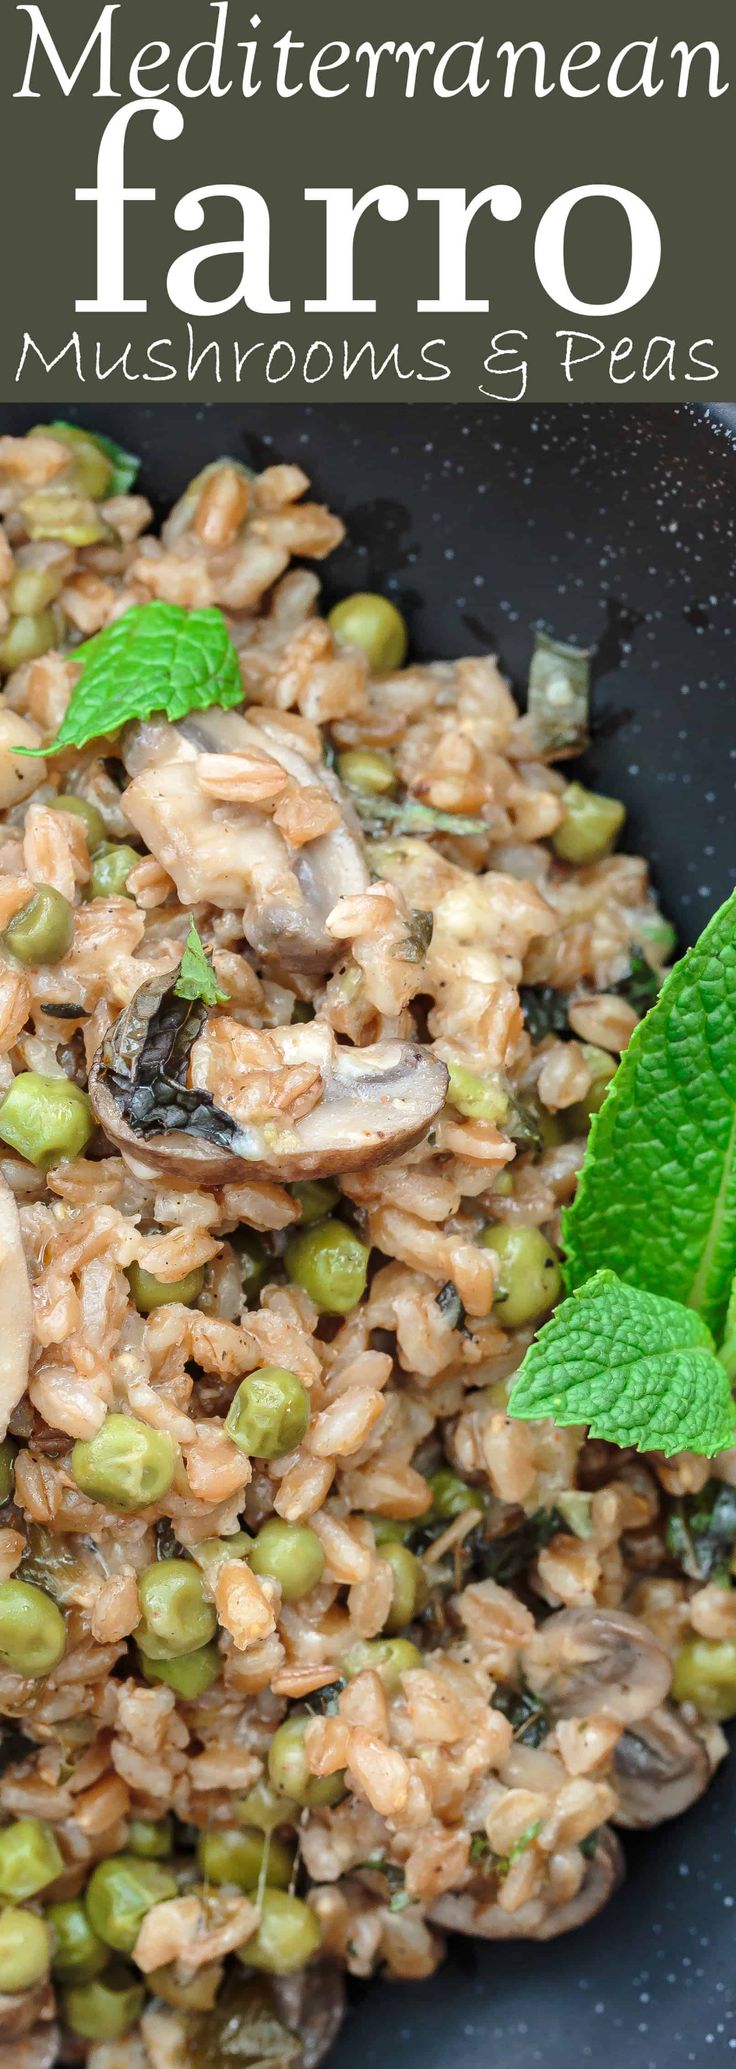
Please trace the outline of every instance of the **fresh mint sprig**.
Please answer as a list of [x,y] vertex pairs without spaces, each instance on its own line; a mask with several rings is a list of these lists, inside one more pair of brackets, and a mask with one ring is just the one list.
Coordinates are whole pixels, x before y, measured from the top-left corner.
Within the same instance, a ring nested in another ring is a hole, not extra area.
[[524,1358],[509,1404],[510,1415],[527,1420],[551,1415],[561,1425],[586,1424],[592,1435],[617,1444],[672,1454],[685,1449],[710,1457],[735,1443],[736,1417],[730,1387],[736,1376],[736,892],[665,981],[657,1002],[635,1031],[592,1128],[576,1197],[563,1219],[568,1297],[545,1325]]
[[217,608],[189,611],[177,605],[156,601],[134,607],[75,651],[74,659],[83,665],[55,742],[40,749],[16,749],[20,753],[51,755],[117,732],[126,723],[162,713],[173,722],[215,704],[227,709],[242,701],[244,694],[238,658],[222,613]]

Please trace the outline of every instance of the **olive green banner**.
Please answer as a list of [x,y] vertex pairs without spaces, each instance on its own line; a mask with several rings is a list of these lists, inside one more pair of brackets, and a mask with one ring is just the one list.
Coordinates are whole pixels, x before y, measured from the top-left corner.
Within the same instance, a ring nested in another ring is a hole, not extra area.
[[736,393],[736,295],[731,249],[736,79],[736,11],[731,0],[620,0],[554,1],[460,0],[452,10],[429,0],[189,0],[5,0],[2,11],[3,147],[5,155],[6,271],[0,373],[4,399],[265,400],[707,400]]

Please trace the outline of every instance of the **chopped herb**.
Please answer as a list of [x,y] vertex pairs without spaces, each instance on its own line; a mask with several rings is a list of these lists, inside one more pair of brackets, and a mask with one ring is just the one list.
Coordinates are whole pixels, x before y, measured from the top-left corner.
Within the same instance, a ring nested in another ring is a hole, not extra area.
[[542,1828],[543,1819],[537,1819],[526,1828],[505,1858],[510,1866],[514,1864],[534,1841]]
[[391,1891],[398,1894],[404,1891],[404,1869],[399,1865],[387,1860],[381,1856],[371,1856],[358,1865],[379,1874],[385,1878]]
[[390,1899],[388,1908],[390,1913],[396,1913],[401,1911],[414,1902],[409,1892],[404,1889],[394,1892]]
[[587,1860],[591,1860],[595,1858],[598,1848],[600,1837],[600,1829],[599,1827],[579,1842],[580,1851]]
[[142,987],[105,1037],[95,1066],[98,1082],[109,1090],[127,1126],[144,1138],[152,1133],[183,1130],[223,1148],[236,1149],[240,1130],[234,1117],[218,1108],[207,1091],[188,1089],[186,1079],[190,1052],[204,1025],[206,1014],[202,1001],[177,999],[174,978],[170,973]]
[[333,1716],[338,1713],[339,1697],[346,1685],[346,1679],[338,1678],[319,1689],[312,1692],[306,1700],[306,1706],[313,1715],[320,1715]]
[[410,914],[407,928],[404,938],[393,949],[394,957],[409,962],[419,963],[424,960],[432,939],[434,921],[433,914],[430,910],[415,909]]
[[210,960],[206,954],[193,919],[191,918],[185,947],[173,991],[177,997],[191,1001],[199,999],[208,1007],[227,1002],[230,996],[219,988]]
[[539,629],[535,634],[535,649],[530,667],[528,683],[527,713],[533,724],[540,752],[561,756],[581,752],[588,740],[589,729],[591,680],[591,651],[557,641]]
[[469,1856],[470,1864],[476,1864],[487,1859],[491,1852],[490,1845],[486,1835],[482,1833],[475,1833],[472,1837]]
[[40,749],[15,749],[19,753],[51,755],[70,745],[80,747],[92,740],[114,733],[131,720],[141,720],[161,711],[172,721],[213,705],[228,709],[244,699],[238,657],[222,613],[217,608],[189,611],[178,605],[155,601],[135,606],[75,651],[74,660],[82,662],[82,670],[55,741]]
[[448,1280],[443,1285],[435,1298],[436,1302],[444,1321],[453,1329],[461,1329],[465,1322],[465,1309],[453,1281]]
[[600,1270],[557,1308],[525,1355],[509,1401],[509,1414],[525,1420],[553,1417],[558,1426],[588,1425],[591,1436],[622,1446],[671,1454],[687,1449],[709,1457],[733,1444],[736,1414],[725,1369],[717,1357],[708,1325],[694,1309],[623,1282],[613,1271]]
[[676,1501],[667,1521],[666,1538],[668,1549],[689,1579],[701,1581],[727,1577],[736,1545],[736,1488],[712,1479],[698,1494]]
[[629,972],[626,977],[613,988],[618,995],[626,999],[633,1009],[641,1015],[647,1012],[657,999],[663,982],[664,973],[652,967],[643,955],[636,953],[632,956]]
[[389,824],[396,833],[420,833],[442,832],[461,837],[481,834],[487,836],[490,830],[488,821],[481,818],[446,812],[427,806],[409,797],[399,800],[356,792],[351,794],[353,803],[363,821],[374,831]]
[[38,1009],[44,1016],[58,1019],[75,1020],[82,1020],[89,1017],[89,1010],[80,1004],[72,1002],[44,1002],[43,1004],[39,1003]]
[[541,1508],[520,1522],[493,1535],[488,1534],[486,1523],[482,1524],[465,1540],[463,1549],[472,1562],[473,1571],[504,1586],[514,1581],[563,1526],[556,1511]]
[[571,1034],[568,1021],[569,994],[561,992],[548,985],[532,986],[521,985],[519,994],[527,1030],[535,1047],[550,1033],[559,1036]]
[[545,1740],[552,1726],[548,1709],[544,1702],[525,1688],[519,1690],[498,1686],[493,1693],[493,1707],[500,1710],[511,1722],[515,1741],[536,1748]]

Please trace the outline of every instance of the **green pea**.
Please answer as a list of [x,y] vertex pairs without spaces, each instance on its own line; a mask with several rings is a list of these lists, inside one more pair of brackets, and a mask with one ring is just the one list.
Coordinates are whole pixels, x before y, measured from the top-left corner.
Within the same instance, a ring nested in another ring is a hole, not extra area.
[[210,1589],[213,1590],[217,1574],[222,1565],[233,1560],[246,1559],[252,1550],[253,1539],[248,1533],[240,1531],[226,1538],[214,1538],[202,1540],[192,1548],[192,1556],[196,1563],[207,1576]]
[[294,1601],[309,1593],[319,1582],[324,1571],[325,1557],[319,1537],[309,1526],[294,1524],[273,1517],[260,1528],[250,1553],[250,1567],[261,1578],[271,1578],[279,1583],[285,1601]]
[[202,1267],[195,1268],[178,1281],[161,1281],[134,1261],[127,1268],[127,1276],[135,1305],[139,1313],[148,1314],[167,1304],[178,1303],[190,1306],[195,1304],[202,1290],[204,1282],[204,1271]]
[[242,1284],[247,1308],[252,1308],[257,1305],[262,1286],[266,1283],[271,1268],[271,1261],[261,1238],[253,1231],[242,1226],[234,1231],[230,1240],[240,1260]]
[[60,540],[70,546],[83,547],[112,540],[113,536],[108,525],[100,513],[93,510],[86,496],[51,488],[34,492],[25,497],[21,507],[23,525],[31,540]]
[[593,1115],[599,1111],[603,1104],[609,1084],[617,1069],[617,1061],[610,1053],[593,1045],[583,1045],[582,1052],[591,1075],[591,1085],[583,1099],[565,1110],[565,1119],[574,1134],[586,1133]]
[[126,1845],[128,1851],[143,1859],[168,1859],[173,1852],[173,1828],[171,1818],[167,1816],[162,1819],[154,1821],[134,1817],[129,1821]]
[[473,1072],[460,1063],[450,1063],[447,1103],[467,1118],[501,1124],[508,1118],[510,1105],[508,1093],[504,1089],[498,1073],[484,1077]]
[[443,1467],[429,1477],[429,1485],[432,1491],[432,1515],[438,1519],[449,1521],[469,1509],[482,1505],[482,1494],[477,1490],[471,1488],[448,1467]]
[[391,755],[384,751],[365,748],[356,748],[344,752],[337,757],[337,771],[343,783],[364,795],[393,796],[398,788],[398,773]]
[[398,1688],[402,1674],[422,1665],[422,1655],[417,1646],[407,1639],[393,1636],[378,1639],[357,1641],[343,1658],[340,1669],[349,1680],[367,1669],[377,1673],[387,1689],[392,1691]]
[[104,1858],[94,1867],[86,1888],[85,1905],[92,1928],[107,1946],[124,1953],[132,1952],[143,1920],[153,1906],[177,1896],[177,1881],[173,1872],[154,1861],[140,1859],[132,1854],[121,1853]]
[[65,577],[64,567],[57,565],[30,565],[18,566],[6,592],[8,608],[14,618],[36,617],[58,598],[64,585]]
[[109,1961],[109,1950],[92,1928],[82,1901],[78,1898],[48,1905],[46,1917],[52,1936],[52,1969],[55,1976],[63,1982],[85,1982],[91,1980]]
[[513,1328],[529,1324],[551,1308],[563,1289],[557,1254],[539,1228],[499,1223],[483,1230],[478,1240],[482,1247],[494,1250],[500,1261],[500,1280],[496,1290],[494,1305],[504,1325]]
[[218,1629],[215,1607],[205,1597],[202,1575],[192,1561],[184,1558],[171,1558],[158,1561],[144,1569],[139,1577],[138,1589],[143,1619],[136,1631],[136,1643],[146,1658],[153,1660],[169,1660],[198,1650],[211,1641]]
[[383,1628],[391,1636],[403,1630],[421,1610],[425,1606],[429,1593],[426,1576],[421,1562],[405,1545],[390,1541],[382,1546],[381,1557],[391,1565],[393,1580],[393,1591],[391,1607]]
[[146,1657],[141,1657],[141,1665],[146,1679],[150,1682],[161,1682],[172,1688],[183,1701],[193,1701],[205,1694],[221,1674],[223,1662],[217,1644],[213,1642],[185,1655],[171,1659],[160,1659],[155,1661]]
[[3,947],[10,952],[23,964],[30,967],[57,964],[68,953],[74,934],[74,910],[65,897],[51,886],[41,886],[30,900],[11,919],[0,938]]
[[152,1429],[134,1417],[114,1412],[107,1415],[100,1429],[92,1439],[75,1442],[71,1456],[71,1473],[80,1491],[92,1499],[124,1512],[138,1511],[163,1498],[170,1488],[175,1472],[177,1453],[172,1438],[166,1433]]
[[327,615],[337,645],[357,647],[364,652],[373,671],[379,673],[392,671],[401,667],[408,651],[408,635],[405,620],[395,604],[385,597],[370,592],[359,592],[344,598]]
[[345,1794],[344,1776],[341,1772],[321,1777],[312,1775],[307,1762],[304,1740],[307,1726],[310,1721],[309,1714],[293,1712],[275,1732],[269,1749],[268,1762],[269,1776],[275,1790],[302,1807],[315,1808],[337,1803]]
[[106,840],[106,830],[101,814],[97,808],[85,799],[74,794],[61,793],[52,801],[52,808],[57,811],[65,812],[81,819],[84,825],[88,851],[91,857]]
[[259,1923],[256,1933],[236,1951],[238,1958],[246,1965],[277,1975],[289,1975],[303,1968],[318,1949],[321,1939],[319,1922],[313,1910],[300,1899],[281,1890],[265,1889],[259,1899],[256,1891],[252,1892],[252,1898],[259,1906]]
[[0,1106],[0,1138],[22,1157],[44,1171],[62,1161],[73,1159],[82,1153],[94,1131],[95,1124],[88,1095],[69,1079],[46,1076],[28,1070],[17,1075]]
[[64,1869],[64,1862],[52,1830],[48,1824],[34,1816],[15,1821],[0,1831],[0,1897],[22,1902],[36,1895],[61,1875]]
[[373,1529],[376,1547],[380,1548],[389,1543],[403,1543],[416,1525],[416,1519],[400,1520],[373,1514],[366,1517]]
[[66,1647],[66,1629],[60,1610],[43,1590],[30,1583],[11,1578],[0,1583],[0,1663],[11,1671],[30,1679],[42,1678],[50,1673],[63,1657]]
[[33,1987],[48,1973],[51,1953],[50,1936],[44,1920],[28,1910],[9,1906],[0,1909],[0,1993],[17,1994]]
[[292,1876],[294,1864],[294,1851],[282,1842],[258,1831],[232,1828],[214,1828],[200,1834],[197,1846],[197,1860],[204,1880],[216,1884],[234,1884],[246,1891],[259,1885],[265,1861],[265,1878],[268,1885],[288,1889]]
[[297,1806],[291,1806],[273,1788],[265,1778],[261,1777],[247,1796],[233,1800],[233,1810],[240,1823],[259,1829],[262,1833],[271,1833],[278,1827],[293,1821],[293,1811]]
[[626,817],[625,806],[619,801],[590,791],[578,783],[570,783],[563,792],[561,801],[566,815],[551,839],[557,857],[569,863],[581,865],[591,863],[607,854],[621,830]]
[[365,1290],[370,1251],[347,1225],[336,1219],[329,1219],[291,1237],[287,1244],[285,1258],[288,1279],[304,1289],[323,1313],[342,1315],[351,1312],[359,1303]]
[[233,1398],[225,1422],[227,1433],[238,1448],[249,1456],[271,1459],[281,1456],[300,1443],[309,1423],[309,1393],[296,1375],[282,1368],[264,1367],[249,1375],[239,1386]]
[[84,2039],[99,2043],[112,2042],[122,2037],[136,2024],[144,2008],[145,1990],[129,1971],[116,1972],[112,1967],[104,1975],[72,1987],[63,1993],[62,2006],[64,2020],[71,2032]]
[[35,427],[29,436],[44,436],[70,448],[70,466],[64,469],[65,479],[71,479],[78,491],[94,500],[103,500],[109,493],[114,470],[112,462],[94,436],[82,427],[55,420],[48,425]]
[[14,1486],[14,1461],[17,1449],[11,1440],[5,1440],[0,1445],[0,1506],[4,1505],[12,1497]]
[[313,1180],[293,1184],[290,1188],[291,1194],[301,1207],[301,1220],[299,1226],[303,1228],[325,1219],[340,1198],[339,1188],[330,1181]]
[[675,1656],[671,1694],[676,1703],[692,1702],[704,1718],[724,1722],[736,1716],[736,1641],[711,1641],[700,1637],[687,1640],[680,1646]]
[[39,612],[20,615],[11,619],[7,629],[0,642],[0,668],[9,673],[50,650],[57,643],[58,623],[55,612],[50,608]]
[[127,881],[131,871],[141,862],[141,855],[128,845],[105,842],[95,853],[88,893],[91,898],[108,898],[116,895],[133,897],[127,889]]

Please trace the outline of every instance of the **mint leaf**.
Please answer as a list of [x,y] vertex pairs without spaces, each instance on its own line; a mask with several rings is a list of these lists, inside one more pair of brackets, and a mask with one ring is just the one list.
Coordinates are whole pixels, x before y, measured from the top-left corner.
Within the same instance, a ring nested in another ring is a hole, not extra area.
[[398,833],[446,832],[459,837],[489,833],[489,822],[481,818],[444,811],[425,805],[409,796],[402,801],[378,796],[367,796],[358,792],[351,792],[352,802],[362,820],[378,826],[389,825]]
[[706,1323],[691,1308],[623,1283],[612,1271],[602,1270],[558,1307],[527,1352],[509,1400],[509,1415],[528,1421],[552,1416],[559,1426],[588,1425],[591,1436],[642,1451],[657,1450],[669,1455],[688,1449],[709,1457],[733,1443],[736,1415],[725,1369],[715,1354],[712,1337]]
[[88,431],[83,427],[70,425],[66,420],[52,420],[48,430],[73,431],[78,434],[83,431],[83,435],[100,448],[112,464],[113,472],[105,493],[106,499],[128,493],[135,483],[140,469],[140,459],[127,451],[114,440],[101,433]]
[[216,703],[226,709],[240,702],[244,694],[237,655],[221,612],[215,608],[189,612],[177,605],[156,601],[134,607],[78,649],[73,657],[82,662],[82,671],[54,743],[41,749],[15,751],[48,756],[67,746],[83,747],[89,741],[118,731],[125,723],[162,711],[172,722]]
[[207,1007],[227,1002],[230,995],[220,989],[210,961],[205,951],[193,919],[191,919],[184,952],[176,981],[173,988],[176,996],[186,1000],[201,1000]]
[[577,1197],[563,1219],[567,1284],[575,1288],[601,1266],[608,1266],[626,1280],[697,1309],[718,1339],[722,1335],[736,1263],[736,891],[710,922],[698,942],[669,975],[651,1012],[635,1031],[599,1114],[594,1119]]

